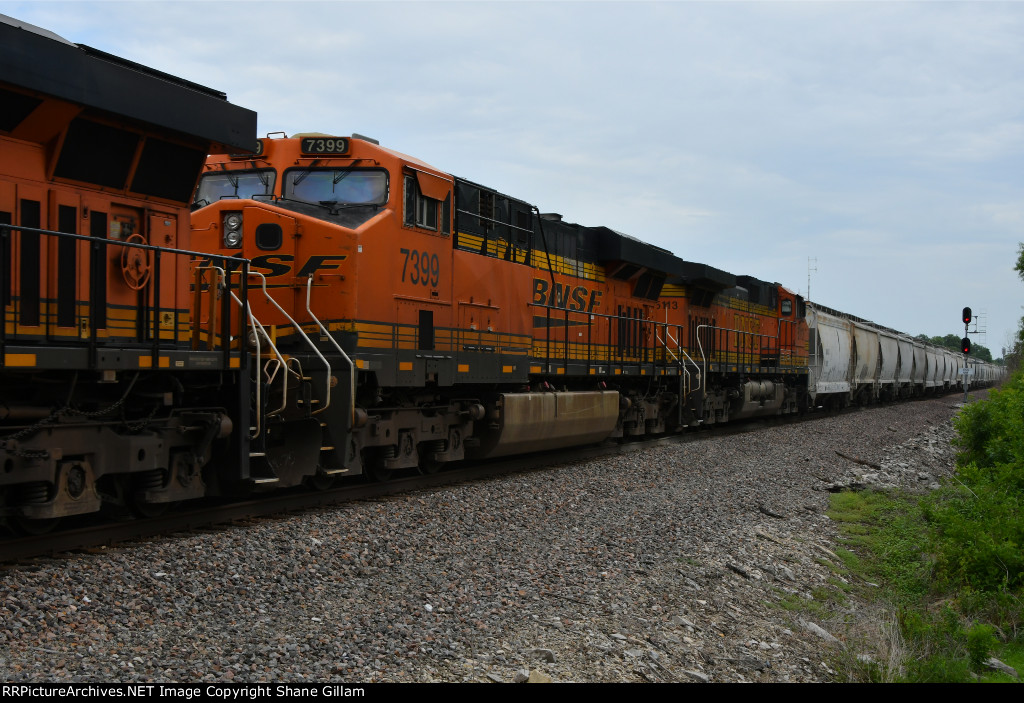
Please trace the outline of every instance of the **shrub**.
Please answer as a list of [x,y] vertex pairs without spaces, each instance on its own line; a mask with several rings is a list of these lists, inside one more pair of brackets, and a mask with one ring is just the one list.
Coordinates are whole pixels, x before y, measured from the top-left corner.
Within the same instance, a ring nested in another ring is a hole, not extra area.
[[924,514],[934,527],[932,545],[936,560],[936,577],[950,582],[951,586],[992,593],[1018,590],[1024,587],[1024,505],[1024,374],[1018,371],[1002,389],[991,391],[987,400],[972,403],[963,409],[956,422],[959,435],[957,443],[961,448],[956,482],[928,497],[923,503]]

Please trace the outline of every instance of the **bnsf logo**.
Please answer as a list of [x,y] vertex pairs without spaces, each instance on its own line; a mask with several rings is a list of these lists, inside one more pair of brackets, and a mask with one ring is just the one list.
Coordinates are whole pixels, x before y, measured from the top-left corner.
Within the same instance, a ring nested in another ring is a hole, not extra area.
[[[269,278],[284,276],[292,272],[294,257],[289,255],[263,255],[251,259],[251,270],[262,273]],[[293,275],[300,278],[308,276],[322,270],[339,269],[339,263],[347,259],[347,255],[315,255],[309,257],[299,270]],[[227,271],[234,271],[238,269],[241,262],[229,258],[226,263]],[[210,266],[214,264],[214,259],[208,258],[201,262],[199,266]]]
[[589,290],[583,286],[573,286],[554,283],[554,290],[549,293],[550,286],[547,280],[534,278],[533,303],[538,305],[555,307],[573,311],[582,311],[591,312],[596,308],[600,307],[600,301],[603,291],[597,290]]

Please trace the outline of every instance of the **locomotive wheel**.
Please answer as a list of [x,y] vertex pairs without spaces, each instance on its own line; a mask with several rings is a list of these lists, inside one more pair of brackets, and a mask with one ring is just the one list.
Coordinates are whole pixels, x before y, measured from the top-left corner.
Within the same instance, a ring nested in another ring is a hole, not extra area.
[[367,474],[374,482],[385,482],[390,480],[394,474],[394,470],[383,467],[382,465],[375,464],[367,467]]
[[14,516],[9,519],[11,527],[16,533],[27,536],[39,536],[50,533],[60,523],[60,518],[36,519],[27,518],[19,516]]
[[373,481],[378,482],[385,482],[391,479],[395,470],[385,467],[384,463],[386,456],[381,450],[370,450],[364,455],[363,462],[365,474]]
[[[421,443],[418,449],[418,463],[417,468],[420,474],[427,475],[432,475],[437,473],[442,469],[446,462],[441,460],[434,459],[433,454],[438,450],[443,451],[445,442],[441,442],[425,442]],[[441,444],[440,448],[434,445],[437,444]]]
[[430,458],[423,454],[420,455],[418,466],[419,472],[424,475],[432,475],[437,473],[442,469],[446,462]]
[[315,492],[327,490],[334,485],[336,477],[328,475],[318,470],[314,475],[304,477],[303,482],[307,488]]
[[158,517],[166,513],[171,503],[155,503],[144,501],[138,495],[134,494],[128,500],[130,512],[137,517],[145,519]]

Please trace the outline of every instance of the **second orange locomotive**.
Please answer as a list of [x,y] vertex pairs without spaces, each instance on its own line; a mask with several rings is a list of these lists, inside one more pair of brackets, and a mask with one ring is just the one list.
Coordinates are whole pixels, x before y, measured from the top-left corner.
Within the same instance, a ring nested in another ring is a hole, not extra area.
[[307,134],[261,140],[258,154],[211,156],[196,191],[192,248],[251,260],[249,296],[253,330],[247,342],[259,352],[258,403],[251,452],[260,465],[251,473],[279,486],[365,472],[384,479],[392,470],[415,467],[431,472],[447,461],[550,449],[620,436],[644,435],[753,415],[797,412],[806,401],[807,337],[802,298],[778,285],[683,261],[667,251],[607,228],[574,225],[500,192],[448,174],[366,137]]

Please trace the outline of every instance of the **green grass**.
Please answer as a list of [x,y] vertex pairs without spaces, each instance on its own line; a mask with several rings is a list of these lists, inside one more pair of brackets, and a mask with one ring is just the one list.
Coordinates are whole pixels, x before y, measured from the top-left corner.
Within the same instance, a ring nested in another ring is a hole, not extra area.
[[[923,499],[907,495],[870,492],[846,492],[833,495],[829,515],[839,526],[846,546],[836,549],[847,585],[836,579],[830,579],[830,600],[841,603],[846,593],[874,606],[875,622],[860,622],[847,633],[847,647],[834,664],[843,680],[869,682],[889,681],[932,682],[1011,681],[1009,676],[985,668],[982,662],[992,655],[1024,673],[1024,633],[1019,625],[1023,613],[1018,593],[1005,589],[987,590],[966,586],[940,557],[948,533],[936,518],[935,499],[949,500],[938,495]],[[814,590],[816,600],[824,596],[824,588]],[[871,660],[856,656],[869,651]],[[971,559],[962,559],[956,563],[973,563]]]
[[[811,598],[785,594],[775,606],[794,612],[813,613],[817,618],[845,621],[845,644],[833,663],[843,681],[927,682],[1018,681],[985,666],[986,659],[994,656],[1024,675],[1024,373],[1019,372],[1000,389],[965,407],[956,420],[959,450],[956,476],[940,489],[922,497],[899,493],[863,491],[832,494],[829,516],[840,528],[844,544],[835,550],[838,561],[819,559],[833,574],[826,584],[812,589]],[[857,619],[840,617],[850,597],[858,600]]]
[[798,613],[812,613],[816,614],[824,612],[824,606],[820,601],[814,600],[809,600],[798,594],[790,593],[786,593],[780,596],[779,600],[771,604],[772,606],[786,611]]

